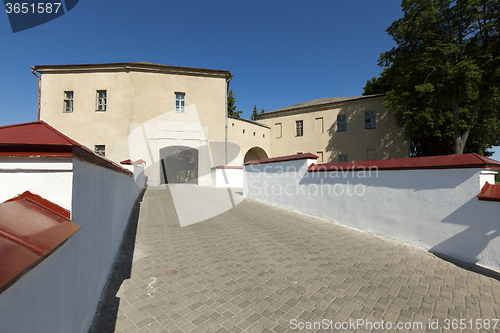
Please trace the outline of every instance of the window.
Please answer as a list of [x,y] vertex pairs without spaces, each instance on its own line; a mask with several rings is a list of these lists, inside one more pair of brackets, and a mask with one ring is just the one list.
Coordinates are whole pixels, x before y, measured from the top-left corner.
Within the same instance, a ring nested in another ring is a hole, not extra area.
[[298,120],[297,122],[296,120],[296,136],[303,136],[303,122],[302,120]]
[[322,151],[318,151],[317,153],[318,157],[317,162],[318,162],[322,163],[323,161],[323,153]]
[[265,138],[265,134],[263,134],[263,138]]
[[184,112],[185,110],[185,93],[175,93],[175,98],[176,96],[175,103],[175,111],[178,112]]
[[256,132],[253,132],[253,136],[256,136]]
[[275,137],[277,138],[281,138],[282,136],[282,124],[280,123],[276,123],[275,126]]
[[347,155],[339,155],[339,162],[347,162]]
[[371,111],[373,112],[366,112],[365,115],[365,129],[373,129],[376,127],[375,112]]
[[107,91],[105,90],[98,90],[97,93],[97,106],[96,110],[99,111],[106,111],[107,105]]
[[95,153],[96,153],[102,156],[105,156],[105,145],[95,145]]
[[65,91],[64,94],[64,112],[69,113],[73,112],[73,91]]
[[367,160],[375,160],[375,149],[367,149]]
[[337,131],[339,132],[343,131],[346,131],[346,115],[338,115],[337,118]]
[[243,129],[242,133],[243,131],[243,135],[245,133],[245,129]]
[[323,127],[323,117],[319,117],[321,118],[315,118],[315,132],[318,134],[320,134],[324,132]]

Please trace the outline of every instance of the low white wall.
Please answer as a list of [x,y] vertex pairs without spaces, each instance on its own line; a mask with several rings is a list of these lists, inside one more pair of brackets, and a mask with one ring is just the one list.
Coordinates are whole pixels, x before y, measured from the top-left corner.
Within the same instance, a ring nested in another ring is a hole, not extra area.
[[225,167],[218,167],[216,168],[212,168],[212,185],[216,187],[243,187],[243,168]]
[[0,295],[0,327],[2,332],[61,332],[87,332],[91,323],[101,294],[119,246],[135,200],[142,189],[136,185],[133,177],[92,164],[73,159],[72,206],[72,221],[83,227],[50,256]]
[[338,171],[306,172],[310,162],[301,160],[268,164],[248,165],[244,167],[244,195],[361,230],[373,233],[496,270],[500,270],[500,230],[498,226],[498,218],[500,211],[500,204],[496,202],[479,201],[477,196],[484,181],[494,177],[491,172],[480,169],[393,170],[385,171]]
[[32,158],[18,158],[4,157],[0,159],[0,203],[12,198],[27,191],[37,194],[69,210],[72,208],[72,200],[73,164],[71,158],[62,159],[50,158],[40,158],[35,160]]

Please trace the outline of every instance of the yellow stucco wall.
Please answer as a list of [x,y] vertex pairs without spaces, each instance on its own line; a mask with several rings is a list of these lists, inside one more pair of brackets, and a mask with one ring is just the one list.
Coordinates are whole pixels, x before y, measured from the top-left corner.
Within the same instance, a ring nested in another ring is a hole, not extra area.
[[259,125],[247,121],[230,118],[228,120],[228,165],[242,165],[244,161],[245,156],[251,148],[258,147],[265,151],[268,158],[271,154],[270,143],[270,128]]
[[[403,130],[395,124],[394,117],[383,110],[383,96],[338,103],[328,106],[319,106],[311,107],[300,110],[291,110],[258,116],[257,120],[271,127],[271,157],[289,155],[299,153],[311,153],[320,155],[318,162],[338,162],[339,155],[347,155],[347,161],[355,161],[371,159],[399,158],[408,157],[408,146],[404,139]],[[365,129],[365,112],[375,111],[376,117],[376,129]],[[337,118],[339,114],[346,114],[347,126],[346,131],[337,132]],[[296,123],[299,119],[303,121],[303,136],[296,136]],[[368,149],[374,150],[374,156],[368,156]],[[281,138],[278,132],[281,125]],[[317,124],[322,121],[322,128]],[[323,154],[323,161],[320,159]]]
[[[193,70],[196,73],[182,73],[140,68],[113,68],[111,64],[98,69],[81,67],[57,70],[43,68],[39,70],[42,74],[41,87],[41,105],[40,118],[75,140],[92,149],[97,145],[105,145],[107,158],[117,162],[127,159],[144,159],[150,167],[150,180],[158,181],[160,150],[167,146],[182,146],[193,147],[200,150],[199,167],[200,176],[206,177],[201,182],[210,183],[210,166],[225,164],[223,144],[225,137],[225,114],[226,80],[230,72],[214,73]],[[97,90],[107,90],[107,111],[96,111]],[[64,91],[73,91],[73,113],[64,113]],[[185,93],[185,112],[175,112],[175,92]]]

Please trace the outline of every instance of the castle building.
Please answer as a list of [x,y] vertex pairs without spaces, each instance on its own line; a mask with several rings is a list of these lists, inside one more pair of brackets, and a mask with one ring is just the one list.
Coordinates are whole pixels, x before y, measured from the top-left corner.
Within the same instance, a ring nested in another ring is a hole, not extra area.
[[167,183],[190,182],[202,185],[212,185],[211,168],[218,166],[241,166],[244,162],[271,157],[307,152],[319,155],[320,162],[408,157],[408,149],[402,129],[396,126],[393,116],[383,112],[383,95],[320,99],[265,113],[258,116],[256,121],[227,117],[226,97],[232,75],[230,71],[181,67],[142,62],[124,63],[34,66],[33,71],[39,73],[39,118],[73,139],[115,162],[143,159],[146,163],[148,183],[153,186]]

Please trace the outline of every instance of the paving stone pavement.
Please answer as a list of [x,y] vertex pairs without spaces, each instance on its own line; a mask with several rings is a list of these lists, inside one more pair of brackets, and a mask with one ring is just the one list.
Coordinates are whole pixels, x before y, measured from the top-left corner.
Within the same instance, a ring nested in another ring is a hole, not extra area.
[[[169,188],[147,190],[141,203],[138,224],[132,223],[108,286],[108,291],[91,332],[307,332],[370,331],[384,320],[384,326],[375,332],[394,332],[396,323],[415,326],[410,329],[401,328],[400,332],[447,332],[460,331],[460,324],[465,325],[464,332],[500,331],[500,324],[492,327],[500,316],[500,282],[496,279],[457,266],[423,250],[249,199],[245,200],[234,208],[208,220],[181,228],[177,219]],[[315,328],[301,330],[296,326],[317,323]],[[430,329],[428,324],[438,319],[439,329]],[[364,320],[365,325],[352,329],[357,320]],[[328,328],[317,326],[326,322],[332,326]],[[489,328],[478,330],[479,325]]]

